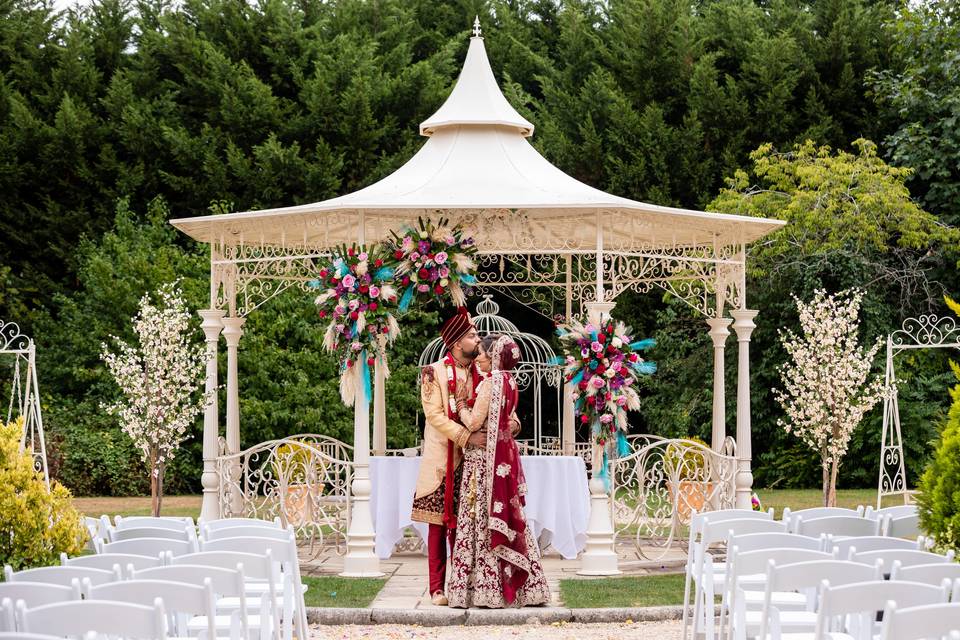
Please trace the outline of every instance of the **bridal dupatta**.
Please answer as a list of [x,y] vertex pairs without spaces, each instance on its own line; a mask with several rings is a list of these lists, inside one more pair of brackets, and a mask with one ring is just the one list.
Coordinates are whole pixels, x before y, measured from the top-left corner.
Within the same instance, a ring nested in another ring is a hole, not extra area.
[[498,559],[504,601],[511,605],[530,575],[531,567],[525,536],[526,522],[524,511],[526,485],[517,445],[511,433],[510,418],[517,404],[518,392],[516,382],[509,370],[515,367],[520,357],[519,347],[509,338],[504,336],[495,342],[491,350],[492,372],[490,379],[491,395],[486,427],[487,435],[486,453],[488,482],[492,483],[489,493],[489,529],[491,553]]

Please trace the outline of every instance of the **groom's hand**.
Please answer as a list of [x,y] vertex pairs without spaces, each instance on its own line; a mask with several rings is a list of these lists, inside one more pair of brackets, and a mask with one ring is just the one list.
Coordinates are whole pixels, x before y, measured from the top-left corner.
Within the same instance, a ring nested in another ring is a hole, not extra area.
[[481,448],[486,446],[486,432],[474,432],[468,437],[467,444],[477,447],[481,447]]

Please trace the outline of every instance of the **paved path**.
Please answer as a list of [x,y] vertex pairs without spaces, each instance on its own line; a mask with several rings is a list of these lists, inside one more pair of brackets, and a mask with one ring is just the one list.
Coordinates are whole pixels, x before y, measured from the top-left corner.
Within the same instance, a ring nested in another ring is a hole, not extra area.
[[401,625],[356,625],[311,627],[311,640],[356,640],[360,639],[381,640],[464,640],[481,638],[485,640],[537,640],[548,637],[552,640],[679,640],[681,635],[681,622],[648,622],[643,623],[590,624],[560,623],[549,625],[479,626],[424,627]]
[[[439,609],[433,606],[427,593],[427,558],[422,552],[416,551],[397,552],[390,558],[380,562],[381,571],[386,574],[387,582],[371,605],[371,609]],[[617,548],[620,569],[624,575],[645,575],[653,573],[674,572],[682,571],[686,557],[685,552],[680,548],[671,549],[664,558],[654,561],[648,560],[631,544],[619,544]],[[566,560],[548,548],[542,560],[552,595],[552,606],[563,605],[559,596],[560,579],[583,578],[576,575],[579,568],[579,560]],[[330,552],[313,555],[305,548],[301,548],[301,569],[304,576],[335,575],[342,571],[342,557]],[[662,551],[650,549],[645,551],[647,556],[658,557]]]

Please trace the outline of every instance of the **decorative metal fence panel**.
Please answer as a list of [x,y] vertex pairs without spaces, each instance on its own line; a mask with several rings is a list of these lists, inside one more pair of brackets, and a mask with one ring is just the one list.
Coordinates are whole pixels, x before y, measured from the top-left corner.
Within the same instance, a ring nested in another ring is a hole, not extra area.
[[639,553],[650,560],[662,557],[676,540],[686,538],[692,512],[733,508],[735,500],[734,482],[737,466],[734,440],[728,437],[720,454],[698,442],[681,439],[666,439],[649,435],[629,436],[632,453],[610,462],[611,495],[613,526],[617,540],[631,540]]
[[353,477],[353,447],[328,436],[308,434],[264,442],[234,454],[222,453],[217,459],[217,471],[220,481],[219,503],[222,517],[250,517],[270,520],[278,516],[284,525],[293,525],[299,539],[310,541],[311,550],[331,548],[340,555],[346,552],[346,535],[349,528],[351,509],[351,484]]

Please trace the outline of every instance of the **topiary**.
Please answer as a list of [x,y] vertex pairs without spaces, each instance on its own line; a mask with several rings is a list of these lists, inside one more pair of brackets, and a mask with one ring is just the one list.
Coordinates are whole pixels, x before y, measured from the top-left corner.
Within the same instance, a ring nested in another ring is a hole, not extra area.
[[81,515],[72,505],[70,492],[57,482],[52,482],[49,493],[42,475],[35,470],[32,455],[19,449],[23,423],[21,419],[7,424],[0,423],[0,532],[0,564],[9,564],[15,569],[52,564],[58,561],[60,553],[77,554],[82,550],[89,537]]
[[[917,498],[920,528],[933,539],[937,548],[943,550],[960,550],[960,383],[951,389],[952,404],[933,459],[924,472],[919,485],[919,493]],[[960,305],[947,298],[947,303],[954,312],[960,314]],[[950,362],[956,376],[960,381],[960,365]]]

